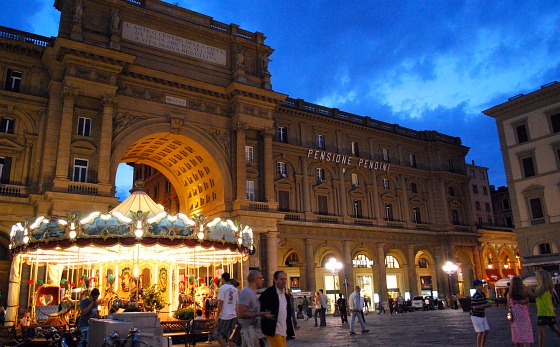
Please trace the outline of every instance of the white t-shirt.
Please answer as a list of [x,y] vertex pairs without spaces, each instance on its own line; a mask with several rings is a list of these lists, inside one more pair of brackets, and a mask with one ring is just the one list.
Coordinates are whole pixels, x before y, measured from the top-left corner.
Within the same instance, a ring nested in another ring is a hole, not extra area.
[[219,319],[226,320],[230,320],[237,317],[236,309],[238,302],[238,291],[235,287],[227,283],[219,288],[218,299],[223,301],[223,305],[220,314]]

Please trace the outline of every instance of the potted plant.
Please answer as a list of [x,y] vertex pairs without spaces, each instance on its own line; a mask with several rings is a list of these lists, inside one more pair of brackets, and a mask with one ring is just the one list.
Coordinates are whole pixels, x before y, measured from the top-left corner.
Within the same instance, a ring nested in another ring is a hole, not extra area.
[[151,286],[144,289],[144,295],[142,299],[145,311],[153,311],[158,312],[166,306],[167,304],[165,301],[162,290],[158,289],[156,285]]
[[173,316],[175,319],[182,320],[190,320],[194,318],[194,314],[195,312],[194,308],[190,307],[188,308],[184,308],[176,310],[173,314]]

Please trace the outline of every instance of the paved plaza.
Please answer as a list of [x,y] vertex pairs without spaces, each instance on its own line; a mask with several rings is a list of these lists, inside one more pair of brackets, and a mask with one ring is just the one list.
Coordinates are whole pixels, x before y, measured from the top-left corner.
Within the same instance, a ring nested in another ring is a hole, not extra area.
[[[445,309],[433,311],[420,311],[391,316],[388,311],[384,314],[369,313],[365,316],[368,333],[363,334],[357,321],[356,328],[357,335],[349,335],[349,327],[342,328],[340,318],[329,315],[327,319],[327,327],[322,328],[314,327],[313,318],[307,321],[297,320],[301,327],[296,333],[296,339],[288,342],[288,347],[298,347],[319,346],[323,347],[346,346],[450,346],[458,347],[463,346],[476,346],[476,335],[473,329],[469,313],[458,310]],[[491,329],[485,346],[512,346],[510,324],[506,319],[507,308],[501,306],[486,309]],[[560,338],[547,329],[547,346],[560,346]],[[533,325],[533,335],[537,343],[536,308],[533,303],[530,308]]]
[[[360,347],[379,346],[451,346],[455,347],[470,346],[476,346],[476,335],[473,329],[469,314],[460,310],[445,309],[433,311],[420,311],[391,316],[388,311],[384,314],[371,313],[365,316],[368,333],[362,335],[359,325],[356,321],[356,329],[357,335],[349,335],[349,327],[341,327],[340,318],[327,315],[327,327],[314,327],[313,317],[309,321],[297,320],[300,327],[296,332],[296,339],[287,342],[288,347],[308,347],[312,346],[331,347],[356,346]],[[485,309],[491,329],[485,346],[512,346],[511,339],[510,323],[506,320],[506,308],[502,306]],[[546,334],[547,340],[546,347],[560,346],[560,338],[547,329]],[[530,310],[533,323],[533,335],[537,344],[536,307],[532,303]],[[213,344],[200,343],[196,345],[204,346],[217,345]],[[173,346],[184,346],[182,343]]]

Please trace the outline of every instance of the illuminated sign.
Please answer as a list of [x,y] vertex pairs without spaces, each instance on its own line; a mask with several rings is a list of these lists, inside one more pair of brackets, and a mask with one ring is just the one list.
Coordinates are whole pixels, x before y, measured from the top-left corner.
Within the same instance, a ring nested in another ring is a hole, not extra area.
[[373,266],[374,264],[373,260],[357,260],[355,258],[352,262],[353,266],[364,267],[369,266]]
[[367,169],[384,171],[388,171],[390,166],[389,163],[370,160],[369,159],[357,158],[352,156],[344,155],[332,152],[322,151],[323,150],[308,149],[308,153],[307,157],[310,158],[321,160],[321,161],[332,162],[339,164],[350,165],[356,165]]

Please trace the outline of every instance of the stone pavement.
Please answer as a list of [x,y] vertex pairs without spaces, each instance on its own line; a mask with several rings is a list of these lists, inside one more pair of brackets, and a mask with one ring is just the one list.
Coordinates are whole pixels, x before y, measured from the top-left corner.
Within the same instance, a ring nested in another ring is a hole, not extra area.
[[[372,312],[365,316],[366,326],[370,331],[364,335],[360,333],[361,329],[357,321],[356,328],[357,335],[349,335],[349,326],[341,327],[340,317],[333,317],[331,314],[327,315],[327,327],[314,327],[313,317],[309,321],[298,320],[300,329],[296,330],[296,339],[288,341],[287,347],[308,347],[312,346],[329,347],[336,347],[351,346],[355,347],[386,346],[449,346],[457,347],[468,346],[476,346],[476,334],[473,329],[469,313],[458,310],[445,309],[432,311],[420,311],[391,316],[388,312],[380,315]],[[488,347],[512,346],[510,324],[506,319],[506,308],[502,306],[486,309],[490,327],[486,345]],[[547,327],[546,334],[546,347],[560,346],[560,338]],[[536,347],[537,343],[536,308],[532,303],[530,309],[531,318],[533,323],[533,333]],[[197,343],[197,346],[215,346],[216,344]],[[173,346],[184,346],[182,343]]]

